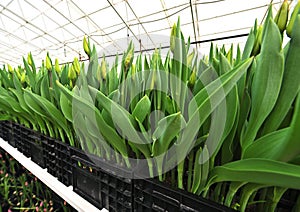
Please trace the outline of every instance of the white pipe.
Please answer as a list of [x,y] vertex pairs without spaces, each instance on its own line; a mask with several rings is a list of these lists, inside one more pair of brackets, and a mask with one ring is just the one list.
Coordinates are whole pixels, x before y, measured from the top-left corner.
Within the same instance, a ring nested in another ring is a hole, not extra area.
[[72,186],[67,187],[53,176],[47,172],[47,170],[42,168],[31,160],[31,159],[26,157],[15,148],[6,142],[0,137],[0,147],[1,147],[21,164],[29,171],[34,175],[52,190],[68,203],[75,209],[80,212],[86,212],[84,211],[95,212],[105,212],[109,211],[105,209],[100,210],[91,204],[86,200],[74,192]]

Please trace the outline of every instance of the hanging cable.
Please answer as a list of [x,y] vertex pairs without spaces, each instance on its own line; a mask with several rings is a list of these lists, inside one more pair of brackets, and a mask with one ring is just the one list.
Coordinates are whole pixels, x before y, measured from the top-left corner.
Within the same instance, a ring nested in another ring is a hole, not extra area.
[[130,27],[124,20],[120,14],[119,12],[118,14],[118,12],[114,6],[110,1],[111,0],[107,0],[107,1],[110,5],[112,8],[116,13],[122,21],[130,31],[138,42],[138,38],[137,37]]

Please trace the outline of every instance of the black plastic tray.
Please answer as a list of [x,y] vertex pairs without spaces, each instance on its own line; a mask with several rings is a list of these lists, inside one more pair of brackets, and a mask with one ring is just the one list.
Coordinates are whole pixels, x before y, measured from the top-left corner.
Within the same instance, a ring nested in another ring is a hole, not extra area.
[[70,151],[70,146],[58,140],[54,140],[55,154],[56,163],[56,167],[58,172],[58,180],[68,186],[68,185],[72,185],[72,163]]
[[44,148],[45,146],[42,139],[42,134],[33,130],[22,125],[17,123],[13,123],[13,136],[12,141],[13,139],[15,143],[18,150],[26,156],[31,158],[31,160],[39,165],[43,168],[45,168],[45,158],[44,156],[45,152]]
[[11,146],[16,147],[15,142],[13,138],[13,131],[12,122],[10,121],[3,121],[1,125],[2,125],[1,129],[2,133],[1,138],[2,136],[3,140],[7,141]]
[[155,179],[136,179],[134,185],[134,211],[144,211],[148,212],[157,211],[170,211],[175,212],[179,211],[190,212],[196,212],[200,211],[207,212],[224,212],[235,211],[231,209],[219,204],[179,189],[169,187],[169,186],[164,183],[162,183]]
[[44,151],[45,149],[44,158],[45,156],[46,167],[48,172],[54,176],[58,178],[59,182],[60,181],[67,186],[72,185],[72,164],[70,152],[70,145],[66,144],[59,140],[43,135],[42,140],[45,146]]
[[44,156],[45,152],[43,142],[41,139],[41,137],[32,136],[31,138],[33,139],[29,140],[28,139],[29,149],[29,153],[32,161],[36,163],[42,167],[43,168],[45,168],[45,158]]
[[0,121],[0,138],[3,138],[3,129],[4,121]]
[[127,169],[99,158],[93,155],[85,153],[84,151],[73,148],[71,148],[72,157],[73,163],[73,187],[74,191],[86,199],[100,209],[105,208],[110,211],[133,211],[133,182],[132,178],[133,176],[133,172]]
[[25,127],[20,124],[12,122],[12,132],[13,132],[11,140],[13,140],[15,144],[15,146],[19,151],[25,155],[25,156],[30,157],[30,147],[28,142],[30,139],[31,134],[31,130],[30,129]]
[[58,175],[56,170],[56,166],[55,149],[55,145],[54,143],[50,137],[45,135],[42,135],[41,138],[42,142],[43,142],[45,154],[44,153],[45,168],[47,168],[47,172],[56,177],[58,177]]

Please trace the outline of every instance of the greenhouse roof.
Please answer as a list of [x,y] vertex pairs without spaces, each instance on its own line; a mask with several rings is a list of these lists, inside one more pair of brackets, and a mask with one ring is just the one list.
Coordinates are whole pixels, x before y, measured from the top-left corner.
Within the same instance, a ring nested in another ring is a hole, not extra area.
[[[191,42],[196,42],[201,51],[206,52],[212,39],[221,44],[240,43],[242,47],[245,41],[245,36],[253,25],[256,17],[259,24],[262,20],[271,1],[267,0],[256,0],[248,1],[228,0],[153,0],[149,1],[141,0],[87,0],[83,1],[77,0],[0,0],[0,65],[8,64],[15,65],[22,64],[22,56],[26,56],[28,52],[31,52],[36,61],[42,61],[48,52],[52,58],[58,58],[62,62],[72,61],[74,57],[86,58],[82,46],[82,40],[85,35],[89,37],[91,42],[96,45],[97,50],[102,52],[106,55],[113,55],[123,52],[130,40],[134,41],[136,50],[144,51],[155,48],[168,46],[170,30],[179,17],[184,35],[191,38]],[[280,1],[272,1],[276,10],[278,8]],[[227,37],[237,37],[229,39]]]

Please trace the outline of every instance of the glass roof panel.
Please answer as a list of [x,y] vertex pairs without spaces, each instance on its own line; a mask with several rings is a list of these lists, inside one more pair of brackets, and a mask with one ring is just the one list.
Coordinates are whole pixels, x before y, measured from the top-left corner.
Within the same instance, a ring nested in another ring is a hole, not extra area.
[[9,32],[13,32],[15,30],[20,27],[21,23],[24,24],[24,22],[19,21],[21,20],[17,20],[14,18],[12,18],[12,14],[11,14],[5,10],[1,12],[1,21],[3,25],[3,29],[4,29]]
[[95,2],[94,0],[85,0],[84,4],[82,4],[82,0],[72,0],[73,4],[78,5],[80,5],[80,8],[87,14],[93,13],[102,8],[108,7],[109,5],[107,1],[99,1]]
[[[254,0],[243,3],[237,0],[194,0],[190,1],[174,0],[154,0],[150,1],[128,0],[107,0],[101,1],[87,0],[83,1],[79,0],[1,0],[0,5],[0,65],[8,62],[14,64],[23,63],[18,58],[30,51],[40,60],[44,59],[46,52],[49,51],[53,57],[57,57],[63,62],[71,61],[81,53],[83,58],[85,57],[82,47],[82,39],[84,35],[90,36],[92,43],[96,45],[98,51],[110,55],[123,52],[132,38],[136,50],[143,50],[161,46],[169,46],[170,29],[180,15],[181,27],[185,38],[191,37],[191,41],[208,41],[200,44],[200,50],[204,52],[209,50],[210,39],[222,39],[214,43],[229,45],[233,42],[243,46],[246,38],[226,39],[224,37],[248,33],[253,24],[256,17],[260,23],[266,12],[270,0]],[[276,11],[282,2],[278,0],[273,2]],[[142,44],[140,47],[139,38]]]

